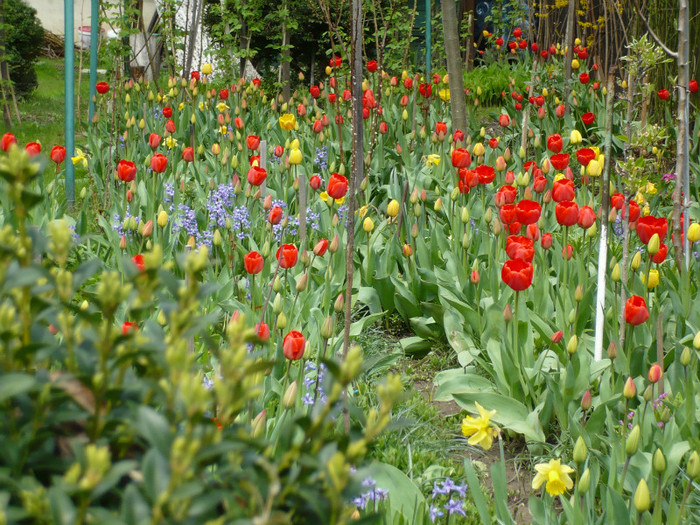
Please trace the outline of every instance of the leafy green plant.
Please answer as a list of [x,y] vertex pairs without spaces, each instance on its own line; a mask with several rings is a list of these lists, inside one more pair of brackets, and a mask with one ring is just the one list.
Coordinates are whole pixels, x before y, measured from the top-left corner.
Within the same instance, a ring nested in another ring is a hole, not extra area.
[[14,85],[17,96],[21,98],[28,96],[35,90],[38,84],[36,72],[34,68],[40,54],[44,35],[44,31],[39,20],[36,15],[36,10],[22,0],[8,0],[4,5],[5,59],[7,60],[10,72],[10,77]]

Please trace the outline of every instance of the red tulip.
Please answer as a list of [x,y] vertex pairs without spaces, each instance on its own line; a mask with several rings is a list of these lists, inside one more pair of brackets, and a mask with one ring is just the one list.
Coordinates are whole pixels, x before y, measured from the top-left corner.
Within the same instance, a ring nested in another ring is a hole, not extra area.
[[283,209],[279,206],[273,206],[270,211],[268,215],[268,220],[271,224],[276,225],[280,223],[283,217]]
[[247,179],[249,183],[254,186],[259,186],[265,181],[267,174],[266,170],[258,166],[253,165],[249,170],[247,174]]
[[126,336],[130,333],[138,331],[138,326],[137,324],[133,322],[125,321],[122,325],[122,336]]
[[220,100],[227,100],[229,97],[229,93],[228,89],[221,89],[219,92],[219,96]]
[[133,255],[132,260],[133,264],[137,267],[137,269],[141,272],[145,271],[145,267],[144,258],[142,254],[138,254],[134,256]]
[[517,195],[517,191],[514,187],[509,185],[505,185],[500,188],[497,194],[500,194],[502,196],[500,198],[504,204],[512,204],[515,200]]
[[188,147],[183,150],[182,157],[184,161],[189,162],[193,162],[194,158],[194,151],[192,147]]
[[539,228],[537,224],[528,224],[526,228],[526,237],[532,240],[533,242],[539,240],[540,236],[540,233]]
[[32,157],[33,157],[41,153],[41,146],[39,143],[35,142],[30,142],[25,145],[25,149],[31,158]]
[[317,99],[320,95],[320,89],[319,87],[314,85],[315,86],[311,86],[309,90],[311,96],[315,99]]
[[314,247],[313,252],[316,256],[321,257],[325,254],[329,246],[329,242],[327,239],[323,238],[318,241]]
[[255,151],[259,148],[260,144],[260,136],[250,135],[246,137],[246,144],[249,150],[254,151]]
[[566,110],[565,106],[562,103],[555,108],[555,115],[559,118],[563,118],[565,114]]
[[689,81],[689,86],[688,88],[691,93],[696,93],[698,90],[698,81],[693,79]]
[[348,101],[352,98],[352,94],[350,90],[348,89],[344,89],[342,95],[343,100],[347,102]]
[[306,342],[302,333],[298,331],[291,331],[283,338],[283,353],[285,357],[290,360],[300,360],[303,356]]
[[372,60],[368,61],[366,66],[369,73],[374,73],[377,69],[377,61],[375,60]]
[[555,344],[559,343],[563,337],[563,333],[561,330],[552,334],[550,338],[551,342]]
[[154,150],[160,145],[161,141],[161,136],[156,133],[151,133],[149,136],[149,146]]
[[110,88],[108,83],[106,82],[98,82],[96,85],[96,91],[100,94],[104,94],[108,93]]
[[191,71],[191,78],[197,81],[201,80],[200,79],[200,75],[199,71],[194,70],[196,71]]
[[526,261],[527,262],[532,262],[535,254],[533,241],[524,236],[516,235],[511,235],[506,240],[506,253],[510,259]]
[[345,196],[348,190],[348,183],[347,178],[337,173],[333,173],[329,179],[327,186],[327,192],[330,197],[334,199],[340,199]]
[[485,165],[480,165],[474,170],[477,174],[478,178],[480,184],[489,184],[494,180],[495,176],[495,170],[493,167]]
[[664,100],[664,101],[669,99],[671,95],[669,91],[669,90],[665,89],[665,88],[658,91],[658,95],[659,99]]
[[522,34],[522,30],[521,28],[517,28],[513,30],[513,34],[514,38],[518,39],[521,38]]
[[593,209],[589,206],[584,206],[579,209],[578,225],[582,228],[587,229],[591,227],[596,221],[597,217]]
[[534,270],[533,265],[529,262],[510,259],[505,262],[502,269],[501,277],[505,284],[515,291],[521,291],[527,289],[532,283]]
[[464,168],[468,167],[471,162],[471,157],[469,153],[466,149],[460,148],[455,148],[452,153],[452,163],[453,167],[460,168]]
[[661,367],[658,363],[654,363],[650,368],[648,372],[648,378],[651,383],[657,383],[661,378],[663,374],[663,371]]
[[494,137],[493,137],[489,139],[488,143],[490,148],[495,149],[497,148],[499,143],[498,138]]
[[667,232],[668,223],[666,218],[657,218],[648,214],[648,216],[639,218],[637,222],[636,230],[640,240],[642,243],[647,244],[655,232],[659,235],[660,240],[664,240]]
[[541,205],[535,201],[531,200],[520,200],[515,207],[516,218],[519,223],[526,225],[535,224],[539,220],[541,213]]
[[495,42],[496,45],[498,46],[502,46],[504,42],[504,39],[502,37],[498,37]]
[[513,204],[505,204],[499,208],[499,214],[501,221],[505,224],[510,224],[516,221],[516,206]]
[[464,141],[465,137],[465,136],[464,132],[458,129],[454,131],[453,136],[453,142],[455,143],[459,141]]
[[563,146],[563,141],[562,137],[558,134],[553,134],[548,137],[547,142],[547,148],[554,153],[558,153],[562,150]]
[[342,59],[340,56],[336,55],[330,59],[330,64],[328,64],[332,67],[340,67],[342,63]]
[[445,122],[439,121],[437,121],[435,127],[435,132],[438,136],[442,133],[443,136],[447,135],[447,126]]
[[573,181],[565,178],[560,178],[562,179],[555,180],[552,187],[552,198],[555,202],[570,201],[574,199],[575,195],[575,190],[574,186]]
[[660,243],[660,246],[658,252],[652,256],[652,261],[656,264],[661,264],[666,258],[668,252],[668,248],[666,244],[664,243]]
[[582,115],[581,119],[584,125],[590,125],[594,123],[595,119],[595,114],[591,112],[587,112]]
[[257,323],[254,328],[256,336],[263,342],[267,342],[270,338],[270,330],[268,325],[264,321],[260,321],[262,322]]
[[[541,107],[544,105],[545,101],[545,100],[544,96],[541,96],[541,95],[534,98],[534,102],[536,106]],[[563,108],[563,104],[561,107]]]
[[163,173],[167,166],[167,157],[159,153],[157,153],[152,156],[151,161],[151,169],[156,173]]
[[0,142],[0,147],[2,151],[7,152],[13,144],[16,145],[18,144],[17,140],[13,134],[7,131],[3,136]]
[[572,201],[562,201],[557,203],[555,210],[556,219],[559,224],[565,226],[571,226],[577,224],[579,215],[578,205]]
[[589,83],[590,79],[590,78],[589,74],[584,72],[579,75],[579,81],[584,85]]
[[291,244],[283,244],[277,251],[276,255],[279,262],[280,268],[285,269],[291,268],[295,266],[297,262],[298,255],[298,251],[295,245]]
[[580,164],[585,167],[589,164],[591,160],[594,160],[596,156],[595,151],[589,148],[582,148],[576,151],[577,160]]
[[419,91],[421,95],[425,98],[429,98],[432,94],[432,85],[423,83],[419,85]]
[[137,169],[133,162],[126,160],[120,160],[117,167],[117,172],[118,178],[124,182],[129,182],[134,181]]
[[57,145],[52,148],[50,155],[51,160],[57,164],[61,163],[65,160],[66,154],[66,148],[63,146]]
[[649,318],[649,314],[645,300],[641,296],[633,295],[626,301],[625,308],[625,319],[628,324],[635,326],[642,324]]
[[244,125],[244,124],[243,120],[239,117],[236,117],[234,120],[234,124],[237,130],[238,129],[243,129]]
[[537,176],[534,181],[533,184],[533,190],[537,193],[541,193],[545,191],[547,183],[547,179],[543,176]]
[[573,254],[573,248],[571,244],[567,244],[566,248],[562,248],[562,257],[567,260],[567,261],[571,259]]
[[510,124],[510,119],[509,115],[505,114],[500,114],[499,117],[499,125],[503,127],[508,127]]
[[247,273],[252,275],[260,273],[262,270],[264,265],[264,261],[260,253],[256,251],[252,251],[244,256],[244,266]]
[[172,116],[173,111],[171,107],[164,107],[162,111],[163,114],[166,119],[170,119]]
[[386,122],[385,121],[381,121],[383,122],[380,122],[379,127],[378,129],[380,134],[387,134],[388,132],[388,126]]
[[328,99],[329,103],[334,104],[337,102],[337,97],[336,93],[329,93],[328,95]]
[[166,123],[165,127],[166,131],[172,134],[173,133],[175,133],[176,129],[176,128],[175,124],[173,120],[168,120]]
[[556,170],[561,171],[567,168],[569,161],[569,155],[564,153],[558,153],[560,154],[555,154],[550,157],[550,161],[552,165]]
[[544,233],[541,239],[541,244],[542,248],[546,250],[550,249],[553,243],[553,238],[551,234],[552,233]]

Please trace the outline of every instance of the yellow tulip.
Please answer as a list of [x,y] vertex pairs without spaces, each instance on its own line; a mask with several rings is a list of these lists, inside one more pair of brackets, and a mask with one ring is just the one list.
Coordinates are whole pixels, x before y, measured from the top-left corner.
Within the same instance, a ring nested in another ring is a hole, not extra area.
[[366,217],[363,222],[363,230],[368,233],[372,231],[374,228],[374,224],[371,218],[370,217]]
[[204,63],[202,67],[202,73],[206,75],[208,75],[212,73],[212,65],[209,63]]
[[302,155],[301,151],[297,148],[292,148],[289,154],[289,163],[292,165],[297,165],[301,163],[302,161]]
[[388,205],[387,210],[387,215],[391,217],[395,217],[398,215],[399,209],[400,206],[398,201],[396,199],[392,199]]
[[450,93],[449,89],[443,89],[439,91],[439,95],[442,101],[446,102],[450,101]]
[[288,131],[293,130],[296,124],[296,119],[294,115],[290,113],[280,115],[279,119],[279,123],[281,128]]

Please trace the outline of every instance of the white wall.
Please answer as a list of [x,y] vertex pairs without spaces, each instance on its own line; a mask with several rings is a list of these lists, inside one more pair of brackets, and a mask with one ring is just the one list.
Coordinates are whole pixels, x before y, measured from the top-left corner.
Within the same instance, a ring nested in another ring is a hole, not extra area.
[[[64,35],[64,0],[24,0],[35,9],[44,29],[58,35]],[[80,37],[78,29],[83,26],[91,26],[91,0],[73,0],[74,6],[74,32],[75,42],[78,43]],[[155,4],[154,0],[144,0],[144,25],[147,26],[155,10]],[[107,30],[109,28],[103,25],[103,29]]]

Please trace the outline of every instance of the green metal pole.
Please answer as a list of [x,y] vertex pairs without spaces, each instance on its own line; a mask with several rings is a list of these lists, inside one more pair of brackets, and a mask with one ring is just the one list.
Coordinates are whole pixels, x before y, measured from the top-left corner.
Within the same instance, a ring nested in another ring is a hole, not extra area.
[[65,179],[65,190],[66,198],[70,206],[74,204],[75,196],[74,166],[70,160],[70,157],[74,156],[74,50],[74,11],[73,0],[64,0],[64,33],[65,35],[64,50],[65,112],[65,143],[67,155]]
[[90,57],[90,78],[89,97],[89,125],[92,121],[95,113],[95,105],[97,74],[97,60],[98,42],[100,34],[99,27],[99,0],[91,0],[91,34]]
[[425,0],[425,27],[426,49],[426,75],[430,75],[431,71],[431,55],[432,51],[431,10],[431,0]]

